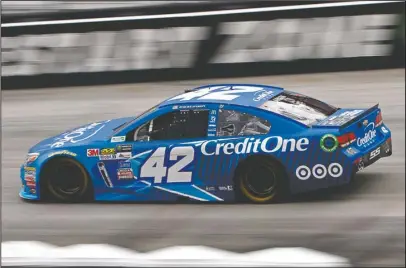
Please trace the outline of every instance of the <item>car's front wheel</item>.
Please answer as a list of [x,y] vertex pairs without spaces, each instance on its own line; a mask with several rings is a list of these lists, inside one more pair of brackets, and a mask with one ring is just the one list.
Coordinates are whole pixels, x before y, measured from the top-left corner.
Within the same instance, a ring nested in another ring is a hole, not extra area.
[[256,203],[269,203],[283,200],[288,194],[288,183],[285,171],[281,165],[274,160],[264,156],[254,156],[245,160],[236,170],[235,183],[237,198],[244,201],[250,201]]
[[43,172],[41,172],[41,192],[45,200],[49,200],[63,202],[82,202],[89,201],[92,196],[91,189],[92,191],[91,181],[88,174],[83,166],[73,159],[69,158],[56,158],[47,163],[44,167]]

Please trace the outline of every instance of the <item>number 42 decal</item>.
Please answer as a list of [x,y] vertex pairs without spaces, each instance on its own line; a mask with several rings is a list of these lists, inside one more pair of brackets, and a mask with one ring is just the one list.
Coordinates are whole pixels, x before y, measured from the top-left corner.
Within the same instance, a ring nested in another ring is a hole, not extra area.
[[146,161],[141,168],[140,173],[140,177],[154,177],[154,183],[162,183],[162,179],[167,175],[167,183],[186,183],[192,181],[192,172],[188,171],[180,171],[193,161],[194,157],[194,148],[190,146],[184,147],[177,147],[170,149],[169,160],[177,162],[168,168],[164,165],[165,156],[167,148],[163,147],[159,147]]

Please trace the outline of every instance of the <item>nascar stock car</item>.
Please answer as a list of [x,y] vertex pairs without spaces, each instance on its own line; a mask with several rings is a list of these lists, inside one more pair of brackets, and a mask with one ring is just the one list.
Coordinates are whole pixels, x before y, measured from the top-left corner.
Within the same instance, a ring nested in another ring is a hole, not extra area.
[[219,201],[247,201],[259,203],[274,202],[287,195],[346,184],[350,182],[354,174],[381,158],[392,155],[391,132],[383,123],[381,111],[378,104],[368,109],[351,109],[337,108],[313,98],[272,86],[247,84],[214,84],[188,90],[159,104],[136,117],[119,118],[88,124],[44,140],[31,148],[20,170],[21,182],[20,198],[32,200],[77,201],[101,200],[106,201],[176,201],[180,200]]

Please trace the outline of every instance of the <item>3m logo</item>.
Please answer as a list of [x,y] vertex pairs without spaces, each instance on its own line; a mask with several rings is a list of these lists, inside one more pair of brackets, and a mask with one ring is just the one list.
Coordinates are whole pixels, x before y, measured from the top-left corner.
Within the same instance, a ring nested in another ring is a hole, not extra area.
[[87,157],[95,157],[99,156],[99,149],[87,149]]

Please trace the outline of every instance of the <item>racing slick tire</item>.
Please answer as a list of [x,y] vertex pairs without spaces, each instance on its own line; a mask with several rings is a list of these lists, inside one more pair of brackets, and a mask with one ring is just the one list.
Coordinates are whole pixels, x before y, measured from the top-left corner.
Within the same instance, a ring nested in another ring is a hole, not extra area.
[[270,157],[264,156],[251,156],[238,165],[238,169],[237,167],[234,183],[236,191],[237,200],[242,201],[248,201],[254,203],[273,203],[285,201],[289,195],[288,179],[286,175],[285,170],[280,163]]
[[72,203],[81,202],[87,202],[93,200],[93,187],[88,173],[82,165],[72,158],[60,157],[51,160],[45,165],[41,173],[41,190],[42,199],[46,201],[68,202]]

